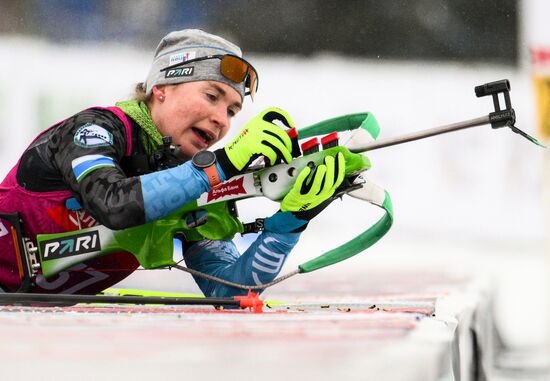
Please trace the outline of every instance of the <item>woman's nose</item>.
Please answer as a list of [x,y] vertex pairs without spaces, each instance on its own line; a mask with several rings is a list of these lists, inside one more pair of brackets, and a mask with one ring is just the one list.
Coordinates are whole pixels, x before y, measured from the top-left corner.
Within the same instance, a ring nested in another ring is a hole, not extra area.
[[218,128],[222,131],[228,127],[229,123],[229,117],[226,109],[221,107],[216,107],[214,112],[212,114],[212,121],[216,126]]

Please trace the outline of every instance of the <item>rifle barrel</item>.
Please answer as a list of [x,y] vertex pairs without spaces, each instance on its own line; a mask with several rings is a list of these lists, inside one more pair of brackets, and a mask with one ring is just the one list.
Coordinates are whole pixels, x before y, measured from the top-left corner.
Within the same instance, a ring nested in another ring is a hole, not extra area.
[[484,116],[478,118],[437,127],[420,131],[391,138],[383,139],[376,141],[367,143],[364,145],[352,148],[350,151],[356,153],[364,152],[408,142],[422,139],[433,136],[468,128],[488,124],[490,124],[489,116]]

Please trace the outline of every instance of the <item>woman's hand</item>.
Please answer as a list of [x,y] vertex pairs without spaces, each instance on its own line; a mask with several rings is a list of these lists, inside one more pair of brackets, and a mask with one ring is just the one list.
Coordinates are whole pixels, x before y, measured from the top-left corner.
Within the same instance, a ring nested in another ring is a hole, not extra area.
[[283,199],[281,206],[281,211],[286,211],[293,212],[299,219],[310,220],[318,214],[325,208],[338,187],[343,182],[345,171],[345,159],[341,152],[334,156],[326,156],[324,160],[324,164],[319,165],[312,170],[307,166],[300,172],[293,187],[290,191]]
[[292,159],[291,153],[292,147],[291,139],[283,128],[273,123],[274,120],[278,120],[288,127],[294,127],[294,123],[290,117],[285,111],[272,107],[264,111],[252,119],[246,124],[235,138],[222,149],[215,151],[217,159],[223,170],[227,179],[241,173],[249,166],[252,161],[261,156],[265,156],[269,161],[268,165],[273,165],[278,163],[282,160],[288,164]]
[[324,164],[319,165],[313,170],[306,166],[300,173],[294,185],[288,194],[283,198],[280,211],[265,219],[264,224],[265,230],[277,233],[297,233],[305,230],[310,220],[323,211],[330,203],[333,199],[334,193],[343,181],[345,176],[345,159],[341,152],[334,157],[330,156],[325,157]]

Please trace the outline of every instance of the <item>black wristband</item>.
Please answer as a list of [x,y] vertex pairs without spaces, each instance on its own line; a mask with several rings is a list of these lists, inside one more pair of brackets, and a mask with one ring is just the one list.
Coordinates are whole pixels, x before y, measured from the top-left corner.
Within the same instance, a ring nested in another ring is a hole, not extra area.
[[310,221],[325,209],[334,199],[335,198],[331,197],[326,200],[322,202],[322,203],[311,209],[302,211],[292,212],[295,217],[309,222]]
[[216,159],[218,163],[221,167],[225,175],[226,179],[229,179],[239,174],[240,173],[234,165],[232,164],[227,155],[224,148],[222,148],[214,151],[215,156],[216,154]]

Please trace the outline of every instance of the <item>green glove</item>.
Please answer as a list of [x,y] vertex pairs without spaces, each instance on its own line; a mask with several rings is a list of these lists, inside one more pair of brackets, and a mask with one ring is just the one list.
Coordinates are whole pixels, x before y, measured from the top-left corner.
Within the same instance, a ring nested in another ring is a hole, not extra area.
[[264,111],[249,121],[235,138],[223,148],[215,151],[218,161],[228,179],[242,172],[248,167],[253,160],[260,156],[266,156],[269,161],[268,165],[273,165],[279,163],[282,159],[288,164],[292,159],[291,153],[292,149],[291,139],[283,128],[273,123],[274,120],[279,120],[288,127],[294,127],[294,123],[288,114],[284,111],[280,109],[272,107]]
[[324,160],[324,164],[319,165],[312,171],[309,167],[305,167],[299,174],[293,187],[287,195],[283,199],[281,206],[281,211],[285,212],[287,211],[291,212],[300,219],[309,221],[323,210],[330,202],[333,195],[338,187],[344,179],[345,171],[345,160],[343,155],[339,152],[335,157],[331,156],[326,156]]

